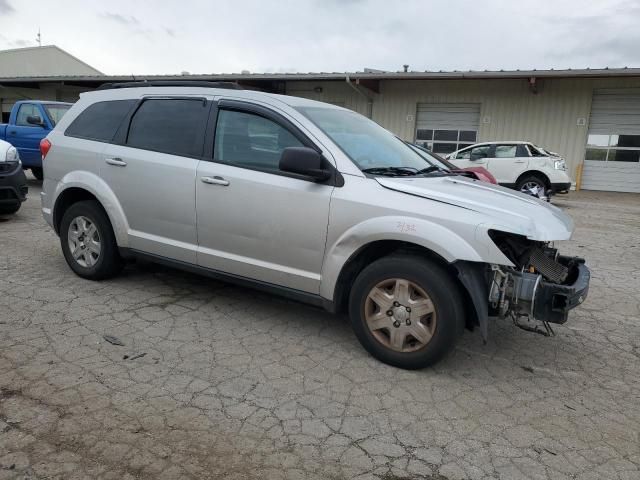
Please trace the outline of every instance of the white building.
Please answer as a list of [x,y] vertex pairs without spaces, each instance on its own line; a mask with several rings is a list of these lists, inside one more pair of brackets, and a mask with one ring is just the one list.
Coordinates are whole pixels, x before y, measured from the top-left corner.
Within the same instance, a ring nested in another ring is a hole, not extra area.
[[74,101],[80,92],[95,88],[103,83],[139,80],[197,80],[232,81],[249,88],[305,97],[340,105],[366,115],[404,139],[427,144],[436,152],[446,153],[476,141],[524,140],[533,142],[565,156],[571,175],[579,188],[640,193],[640,68],[567,70],[436,72],[388,72],[368,70],[350,73],[240,74],[128,76],[106,76],[56,47],[37,47],[0,52],[0,104],[4,118],[17,98],[35,98]]

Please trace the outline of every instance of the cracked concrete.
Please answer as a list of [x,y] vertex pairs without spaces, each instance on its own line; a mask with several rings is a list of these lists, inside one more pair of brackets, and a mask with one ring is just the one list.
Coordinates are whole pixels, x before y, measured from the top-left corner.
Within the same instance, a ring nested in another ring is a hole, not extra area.
[[[571,212],[578,226],[573,241],[561,243],[561,251],[586,257],[593,272],[590,298],[551,339],[515,329],[508,321],[491,321],[489,344],[483,345],[478,332],[466,332],[456,351],[433,369],[411,372],[391,368],[370,358],[357,342],[345,320],[293,302],[152,265],[131,265],[116,279],[95,283],[77,278],[65,264],[56,236],[44,223],[39,213],[38,184],[32,180],[30,198],[17,215],[0,224],[0,479],[207,479],[479,479],[639,479],[640,467],[640,196],[580,191],[554,201]],[[104,334],[119,337],[126,345],[116,347],[103,339]]]

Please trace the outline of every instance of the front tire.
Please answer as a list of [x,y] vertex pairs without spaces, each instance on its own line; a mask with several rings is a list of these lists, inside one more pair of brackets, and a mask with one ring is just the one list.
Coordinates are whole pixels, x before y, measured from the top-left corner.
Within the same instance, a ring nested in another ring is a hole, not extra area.
[[110,221],[101,206],[95,201],[81,201],[70,206],[65,212],[61,221],[60,230],[60,238],[62,250],[68,264],[73,271],[81,277],[92,280],[102,280],[116,275],[121,269],[123,265]]
[[447,271],[432,261],[418,256],[402,255],[393,255],[376,261],[365,268],[357,277],[350,292],[349,313],[354,331],[361,344],[371,355],[387,364],[406,369],[416,369],[433,365],[451,351],[464,328],[464,310],[459,289]]
[[37,180],[42,181],[44,177],[43,172],[43,168],[41,167],[31,167],[31,172]]

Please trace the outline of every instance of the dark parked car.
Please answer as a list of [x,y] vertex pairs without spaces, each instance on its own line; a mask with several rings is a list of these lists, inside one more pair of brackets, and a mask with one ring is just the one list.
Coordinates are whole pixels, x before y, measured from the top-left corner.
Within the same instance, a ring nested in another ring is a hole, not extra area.
[[18,211],[23,201],[25,202],[28,189],[25,175],[23,171],[19,155],[15,147],[7,142],[0,140],[0,215],[12,214]]

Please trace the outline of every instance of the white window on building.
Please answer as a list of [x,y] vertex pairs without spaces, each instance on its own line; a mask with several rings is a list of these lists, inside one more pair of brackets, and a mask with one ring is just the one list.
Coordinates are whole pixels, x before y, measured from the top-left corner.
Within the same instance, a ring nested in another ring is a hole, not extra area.
[[430,103],[419,103],[417,109],[415,142],[437,153],[446,154],[476,143],[480,117],[480,104],[452,104]]

